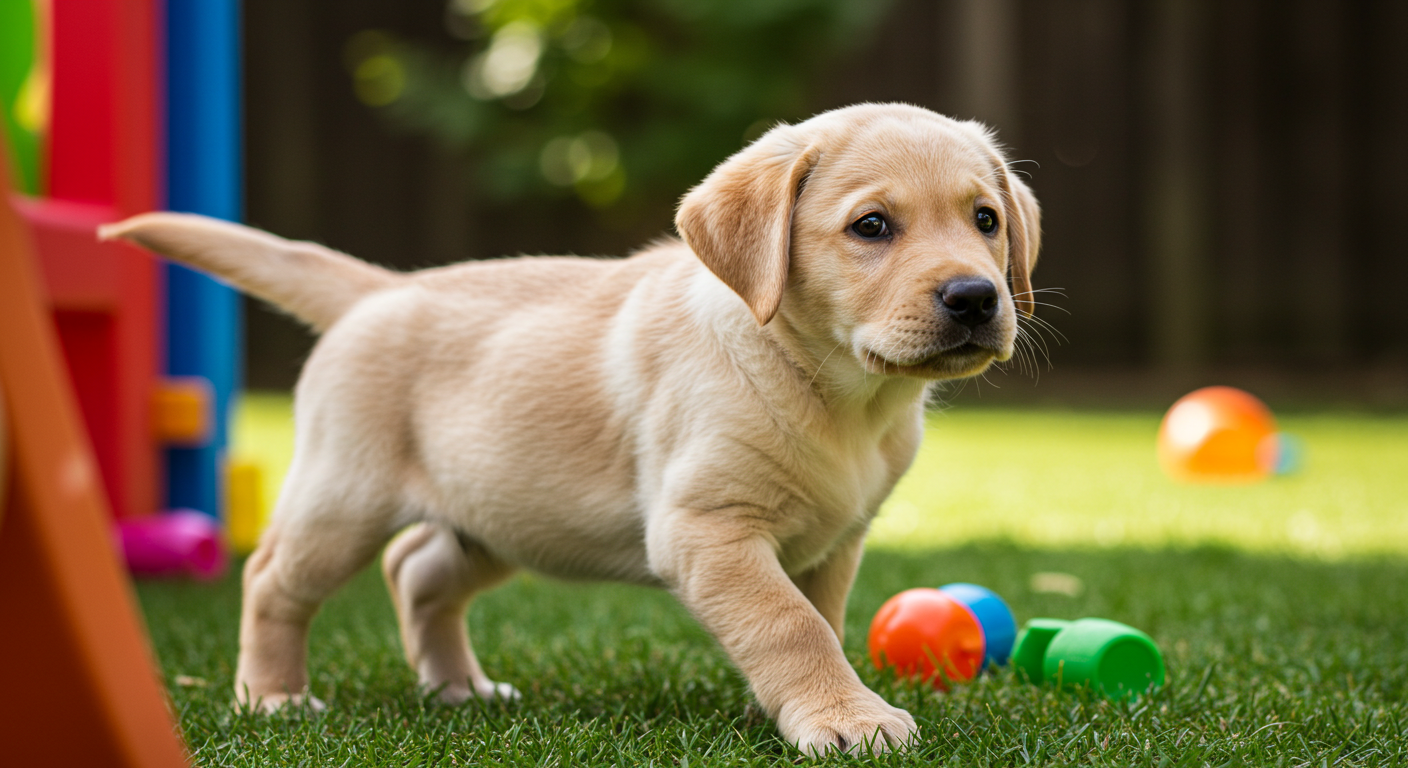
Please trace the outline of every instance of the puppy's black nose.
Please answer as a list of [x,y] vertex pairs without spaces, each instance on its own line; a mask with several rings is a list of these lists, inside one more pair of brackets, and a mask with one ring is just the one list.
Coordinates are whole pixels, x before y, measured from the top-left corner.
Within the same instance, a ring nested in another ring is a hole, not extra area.
[[943,306],[956,322],[967,327],[975,327],[988,321],[996,314],[999,301],[997,289],[991,281],[981,278],[956,278],[943,285],[940,289],[939,294]]

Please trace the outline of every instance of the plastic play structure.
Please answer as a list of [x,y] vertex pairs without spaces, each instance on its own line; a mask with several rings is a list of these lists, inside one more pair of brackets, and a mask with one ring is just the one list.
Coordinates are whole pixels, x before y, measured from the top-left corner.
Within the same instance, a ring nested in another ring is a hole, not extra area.
[[222,569],[226,550],[217,522],[221,516],[252,536],[255,511],[248,468],[233,472],[225,458],[229,403],[238,386],[238,301],[231,290],[122,243],[97,243],[96,226],[147,210],[173,208],[229,218],[238,217],[238,0],[0,0],[0,609],[6,617],[0,645],[0,744],[7,766],[184,766],[187,761],[119,554],[133,571],[209,575]]
[[[96,225],[162,207],[237,220],[240,212],[238,62],[239,0],[126,0],[94,4],[53,0],[0,0],[0,105],[17,169],[14,183],[22,193],[15,202],[37,250],[44,293],[112,511],[119,525],[137,525],[137,536],[165,536],[167,530],[147,518],[161,510],[196,510],[226,522],[240,546],[249,547],[257,534],[256,471],[227,461],[228,423],[240,371],[240,300],[232,289],[178,265],[166,264],[127,244],[96,242]],[[172,535],[191,530],[172,521]]]
[[[64,364],[29,232],[10,204],[7,183],[0,183],[0,608],[6,619],[0,638],[0,746],[6,766],[103,766],[155,768],[186,765],[184,750],[168,708],[132,594],[112,543],[110,516],[92,446],[81,424],[74,390]],[[0,181],[10,179],[4,141],[0,139]]]

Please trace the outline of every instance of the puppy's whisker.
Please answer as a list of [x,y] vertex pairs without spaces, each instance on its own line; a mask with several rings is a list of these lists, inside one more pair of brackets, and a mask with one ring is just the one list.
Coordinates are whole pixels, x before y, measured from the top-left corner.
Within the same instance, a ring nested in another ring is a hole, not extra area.
[[1051,303],[1029,300],[1028,301],[1031,305],[1036,306],[1049,307],[1056,310],[1061,311],[1070,316],[1071,312],[1065,308]]
[[1046,342],[1045,338],[1038,333],[1029,328],[1024,330],[1029,344],[1034,351],[1039,349],[1049,360],[1049,347]]
[[1062,341],[1069,341],[1062,332],[1055,328],[1056,327],[1044,319],[1034,316],[1024,317],[1023,321],[1029,323],[1030,327],[1043,329],[1050,332]]
[[958,387],[957,391],[954,393],[953,398],[955,398],[960,394],[965,391],[969,383],[969,379],[961,379],[961,382]]
[[1024,361],[1027,369],[1026,374],[1035,381],[1039,383],[1040,375],[1040,367],[1037,361],[1037,353],[1029,339],[1026,343],[1026,352],[1024,356]]
[[1017,367],[1024,373],[1028,372],[1030,366],[1029,353],[1030,355],[1029,345],[1030,343],[1019,330],[1014,346],[1014,360]]
[[1046,361],[1048,371],[1051,367],[1050,355],[1049,349],[1041,338],[1034,338],[1032,334],[1028,333],[1027,338],[1027,347],[1029,352],[1031,365],[1034,373],[1038,373],[1040,370],[1038,355]]
[[1050,350],[1044,338],[1039,334],[1026,330],[1025,335],[1029,348],[1032,352],[1033,362],[1035,366],[1037,351],[1047,360],[1048,370],[1051,366],[1050,359]]
[[832,349],[824,358],[817,368],[808,384],[809,390],[815,382],[825,364],[829,360],[830,356],[844,343],[844,340],[837,343]]
[[1033,350],[1033,361],[1035,364],[1035,351],[1039,350],[1046,361],[1048,370],[1053,367],[1051,361],[1049,348],[1046,344],[1045,340],[1041,335],[1024,328],[1021,333],[1027,341],[1029,345]]
[[1025,371],[1030,367],[1031,342],[1027,334],[1024,329],[1019,328],[1014,345],[1015,357],[1019,366]]
[[1042,342],[1042,346],[1049,354],[1049,347],[1046,346],[1046,334],[1051,334],[1051,340],[1055,345],[1060,346],[1067,340],[1063,333],[1050,326],[1039,326],[1035,325],[1030,327],[1036,332],[1032,335]]
[[1070,314],[1069,310],[1057,304],[1039,301],[1035,299],[1036,294],[1043,293],[1050,293],[1063,298],[1067,298],[1065,294],[1059,290],[1047,289],[1039,289],[1031,291],[1015,292],[1011,294],[1014,302],[1023,301],[1038,306],[1044,306],[1053,308]]
[[[1028,361],[1030,374],[1036,383],[1039,383],[1041,371],[1037,358],[1037,350],[1033,342],[1027,338]],[[1049,354],[1047,354],[1043,351],[1047,364],[1048,371],[1051,366]]]
[[1033,362],[1031,358],[1030,340],[1026,338],[1025,334],[1020,328],[1014,344],[1014,356],[1011,362],[1019,371],[1025,375],[1031,375],[1032,366]]
[[1028,179],[1033,178],[1031,174],[1025,170],[1010,167],[1019,163],[1030,163],[1034,165],[1039,169],[1041,165],[1036,160],[1028,159],[1019,159],[1017,160],[1010,160],[1006,161],[1009,172],[1027,177]]

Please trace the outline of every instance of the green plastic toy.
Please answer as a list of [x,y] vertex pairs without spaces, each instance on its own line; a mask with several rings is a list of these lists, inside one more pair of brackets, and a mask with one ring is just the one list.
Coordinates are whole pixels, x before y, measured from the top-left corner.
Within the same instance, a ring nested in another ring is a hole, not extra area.
[[47,118],[47,100],[48,80],[44,64],[41,37],[42,19],[33,0],[2,0],[0,4],[0,119],[8,138],[14,179],[4,180],[28,195],[39,195],[44,191],[42,162],[44,129]]
[[1132,627],[1106,619],[1086,618],[1074,621],[1041,618],[1028,621],[1019,636],[1012,657],[1014,667],[1034,683],[1048,682],[1067,687],[1088,686],[1112,698],[1130,698],[1160,687],[1165,683],[1165,667],[1161,652],[1148,635]]

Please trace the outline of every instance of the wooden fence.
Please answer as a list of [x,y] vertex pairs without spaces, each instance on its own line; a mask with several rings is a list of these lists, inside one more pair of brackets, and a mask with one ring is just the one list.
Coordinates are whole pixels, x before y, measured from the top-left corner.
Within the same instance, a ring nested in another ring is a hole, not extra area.
[[[1408,368],[1408,317],[1401,291],[1408,282],[1408,247],[1403,240],[1408,194],[1408,2],[1389,0],[899,0],[872,43],[824,73],[817,110],[862,100],[900,100],[993,124],[1027,172],[1044,210],[1045,248],[1036,275],[1039,285],[1064,288],[1061,311],[1042,312],[1068,339],[1051,356],[1062,367],[1118,366],[1180,371],[1232,366],[1279,370]],[[672,200],[625,226],[609,227],[569,204],[526,210],[476,202],[462,164],[421,139],[398,134],[354,99],[341,48],[356,31],[379,27],[426,38],[444,34],[442,0],[246,0],[248,220],[287,236],[312,238],[386,264],[411,267],[518,252],[622,253],[668,228]],[[249,380],[254,386],[288,386],[309,341],[294,325],[264,310],[250,311]]]

